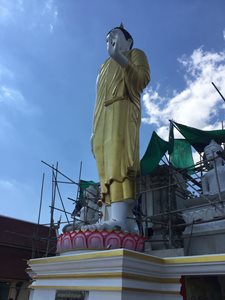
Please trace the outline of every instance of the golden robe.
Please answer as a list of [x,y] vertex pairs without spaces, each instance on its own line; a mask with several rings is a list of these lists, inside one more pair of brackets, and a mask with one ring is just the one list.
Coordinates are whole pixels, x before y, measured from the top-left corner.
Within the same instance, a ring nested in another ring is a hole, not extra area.
[[150,72],[148,62],[143,51],[136,49],[132,49],[125,54],[128,59],[128,66],[122,67],[110,57],[102,66],[98,77],[97,88],[97,96],[94,117],[94,123],[92,145],[97,164],[101,187],[102,197],[107,204],[118,201],[122,201],[126,199],[135,199],[135,179],[136,175],[139,170],[139,130],[141,121],[140,94],[149,82],[150,78]]

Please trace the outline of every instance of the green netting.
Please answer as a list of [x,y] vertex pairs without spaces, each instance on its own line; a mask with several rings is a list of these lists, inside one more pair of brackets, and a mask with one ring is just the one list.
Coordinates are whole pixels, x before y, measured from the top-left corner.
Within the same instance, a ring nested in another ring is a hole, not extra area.
[[225,141],[225,130],[219,130],[205,131],[201,130],[174,122],[173,123],[174,125],[180,132],[191,145],[199,152],[203,152],[205,147],[209,144],[212,139],[216,141],[216,142],[220,144]]
[[187,140],[183,139],[174,139],[173,144],[173,151],[170,155],[170,161],[173,166],[180,169],[184,169],[189,168],[188,172],[189,174],[193,173],[193,171],[190,167],[194,165],[191,146]]
[[167,151],[168,149],[168,145],[169,143],[165,141],[158,136],[155,131],[154,131],[146,151],[140,163],[141,167],[141,173],[142,175],[146,175],[153,171],[158,165],[161,159]]

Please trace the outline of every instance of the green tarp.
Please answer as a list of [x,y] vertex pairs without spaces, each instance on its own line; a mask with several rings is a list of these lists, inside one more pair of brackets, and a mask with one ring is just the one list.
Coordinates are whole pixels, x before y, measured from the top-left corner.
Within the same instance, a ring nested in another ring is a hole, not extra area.
[[85,191],[88,187],[93,186],[97,188],[98,184],[93,181],[89,181],[81,180],[79,182],[79,195],[77,200],[76,201],[76,205],[74,210],[72,214],[72,216],[78,216],[80,215],[80,211],[83,206],[86,199],[85,198]]
[[[165,141],[158,136],[155,131],[153,133],[147,149],[141,161],[141,174],[146,175],[150,173],[155,170],[159,163],[161,159],[167,151],[170,155],[170,161],[173,166],[180,169],[184,169],[189,168],[194,165],[192,154],[191,146],[193,146],[199,153],[203,152],[205,147],[209,144],[212,139],[220,144],[225,142],[225,130],[219,130],[205,131],[201,130],[171,121],[171,125],[169,135],[169,142]],[[174,139],[173,132],[173,126],[183,135],[185,139]],[[190,174],[191,169],[187,170]]]
[[177,123],[173,121],[172,122],[175,127],[185,138],[198,152],[203,152],[205,147],[209,144],[212,139],[214,139],[217,143],[222,144],[220,143],[225,142],[225,130],[219,130],[205,131],[201,130],[191,127]]
[[86,189],[90,186],[92,186],[96,187],[97,190],[97,183],[96,183],[92,181],[90,181],[80,180],[79,185],[79,200],[83,200],[84,198],[84,193]]
[[173,144],[173,151],[170,155],[170,161],[173,166],[180,169],[184,169],[189,168],[188,171],[189,174],[193,172],[192,171],[190,167],[192,167],[194,164],[192,153],[191,145],[184,139],[174,139]]
[[[147,149],[141,161],[141,174],[146,175],[150,173],[155,170],[163,156],[171,149],[170,144],[162,139],[157,135],[155,131],[153,133]],[[177,168],[181,169],[185,169],[190,167],[194,165],[192,154],[191,146],[186,140],[182,139],[173,139],[173,150],[170,156],[170,160],[172,165]],[[191,171],[189,169],[189,174]]]
[[158,165],[161,159],[168,150],[169,144],[169,143],[165,141],[158,136],[155,131],[154,131],[146,151],[140,163],[141,167],[141,173],[142,175],[146,175],[153,171]]

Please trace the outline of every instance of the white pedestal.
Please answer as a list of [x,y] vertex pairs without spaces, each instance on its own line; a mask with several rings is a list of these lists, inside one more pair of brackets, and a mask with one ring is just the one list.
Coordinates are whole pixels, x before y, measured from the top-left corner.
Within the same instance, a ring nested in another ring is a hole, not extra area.
[[88,295],[85,300],[162,300],[181,300],[180,291],[180,281],[181,275],[194,275],[225,274],[225,255],[184,257],[166,258],[160,258],[129,250],[121,249],[113,250],[72,254],[48,258],[36,259],[30,260],[29,263],[33,273],[33,281],[30,287],[32,290],[30,300],[55,300],[56,290],[75,291],[87,291]]

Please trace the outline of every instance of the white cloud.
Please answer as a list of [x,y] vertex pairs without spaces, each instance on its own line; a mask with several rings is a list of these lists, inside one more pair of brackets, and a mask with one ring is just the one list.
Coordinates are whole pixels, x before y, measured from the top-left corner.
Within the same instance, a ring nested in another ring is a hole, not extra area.
[[21,18],[19,23],[22,24],[22,23],[27,27],[33,30],[38,27],[42,27],[46,28],[51,33],[52,33],[57,22],[58,16],[58,9],[56,4],[54,0],[41,0],[35,1],[13,0],[0,0],[0,24],[5,25],[14,24],[18,24],[18,18],[22,17],[26,21],[21,23]]
[[225,28],[223,31],[223,37],[225,41]]
[[8,108],[10,112],[16,112],[28,115],[32,115],[36,113],[38,110],[33,105],[29,104],[23,95],[18,89],[4,85],[3,84],[2,86],[0,82],[0,110],[1,110],[0,115],[4,115],[4,112],[3,108]]
[[[25,114],[32,115],[38,112],[38,110],[34,105],[27,101],[22,92],[16,85],[16,76],[12,71],[2,64],[0,62],[0,117],[4,116],[4,108],[8,108],[10,112],[17,112]],[[6,124],[5,120],[3,123]]]
[[5,79],[12,79],[14,76],[13,72],[11,71],[3,65],[0,64],[0,82]]
[[58,9],[56,5],[54,0],[46,0],[44,4],[41,15],[44,16],[46,16],[49,20],[49,31],[51,34],[54,30],[54,27],[57,21],[58,17]]
[[5,104],[9,106],[14,109],[24,112],[28,111],[27,110],[27,105],[26,101],[24,97],[20,91],[6,86],[0,86],[0,105],[3,104]]
[[21,92],[15,88],[11,87],[13,86],[13,82],[15,78],[14,73],[6,67],[4,65],[0,64],[0,115],[3,115],[3,107],[6,106],[10,106],[14,109],[19,110],[23,110],[25,106],[26,102]]
[[1,86],[1,83],[0,86],[0,142],[1,146],[4,145],[10,145],[14,140],[16,135],[15,131],[14,122],[14,118],[12,118],[12,114],[17,115],[21,118],[21,115],[28,115],[33,114],[34,108],[33,110],[32,106],[28,105],[27,102],[19,90],[13,89],[5,86]]
[[0,24],[6,24],[10,23],[15,22],[15,15],[18,14],[23,13],[24,11],[24,9],[23,0],[16,0],[12,1],[6,0],[0,0]]
[[166,140],[168,137],[169,118],[177,122],[201,129],[209,130],[210,129],[221,128],[218,117],[219,113],[225,109],[225,106],[219,94],[212,85],[213,81],[221,92],[225,95],[225,51],[220,53],[203,51],[203,49],[201,48],[195,50],[190,57],[184,56],[178,59],[179,63],[183,66],[185,71],[184,78],[186,85],[185,89],[172,96],[172,98],[162,97],[159,93],[159,87],[155,91],[151,88],[146,91],[143,96],[143,100],[145,112],[145,117],[141,120],[145,123],[157,125],[159,135]]
[[13,184],[13,183],[7,180],[4,180],[0,179],[0,190],[5,189],[3,190],[8,190],[12,189],[14,185]]
[[49,30],[51,34],[52,33],[54,29],[54,27],[51,23],[49,26]]

